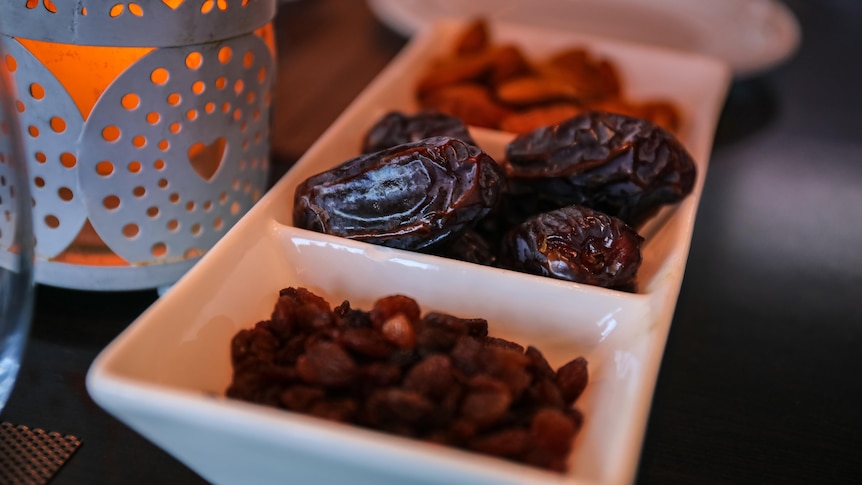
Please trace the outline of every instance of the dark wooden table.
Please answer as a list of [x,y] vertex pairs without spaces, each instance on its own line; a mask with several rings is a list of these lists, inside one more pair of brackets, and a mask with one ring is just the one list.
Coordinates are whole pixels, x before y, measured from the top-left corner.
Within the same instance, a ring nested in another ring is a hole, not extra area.
[[[637,480],[639,484],[862,483],[862,147],[862,3],[852,0],[787,1],[802,23],[804,42],[794,59],[761,77],[733,84],[719,126],[684,281],[659,377]],[[32,336],[16,389],[1,420],[79,436],[84,444],[55,478],[52,484],[203,484],[196,474],[102,411],[90,399],[84,386],[86,372],[94,356],[158,297],[154,291],[100,293],[39,287]],[[299,0],[282,4],[278,17],[279,69],[273,119],[273,177],[279,177],[294,162],[406,42],[375,19],[361,0]]]

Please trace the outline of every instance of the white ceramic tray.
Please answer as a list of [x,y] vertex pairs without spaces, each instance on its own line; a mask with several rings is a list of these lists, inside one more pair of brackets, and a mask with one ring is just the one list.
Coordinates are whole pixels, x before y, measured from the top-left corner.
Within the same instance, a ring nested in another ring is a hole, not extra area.
[[[442,22],[416,37],[327,131],[305,156],[201,261],[98,356],[88,374],[87,387],[96,403],[215,484],[343,483],[360,484],[576,483],[623,484],[634,479],[655,382],[682,279],[717,120],[731,75],[725,64],[711,59],[584,36],[499,24],[492,25],[495,40],[517,42],[531,55],[575,44],[584,45],[619,64],[630,97],[662,96],[676,101],[686,115],[681,137],[698,163],[699,173],[694,192],[680,204],[664,212],[645,232],[644,260],[636,293],[618,292],[360,243],[293,228],[290,224],[294,186],[307,177],[357,155],[364,131],[389,109],[414,110],[413,83],[433,57],[445,53],[461,25]],[[581,354],[590,361],[591,382],[578,404],[586,423],[577,438],[568,473],[561,475],[479,455],[320,420],[222,397],[230,379],[229,341],[237,331],[269,316],[279,288],[304,285],[335,304],[348,298],[354,307],[367,309],[377,297],[398,293],[414,297],[425,311],[438,310],[461,316],[487,318],[492,334],[538,347],[555,367]],[[477,129],[474,137],[493,155],[499,155],[509,135]]]

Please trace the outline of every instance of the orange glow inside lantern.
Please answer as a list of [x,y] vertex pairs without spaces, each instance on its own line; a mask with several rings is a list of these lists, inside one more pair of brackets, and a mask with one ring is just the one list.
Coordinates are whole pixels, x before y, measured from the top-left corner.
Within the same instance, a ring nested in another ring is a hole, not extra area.
[[[119,75],[138,60],[155,49],[151,47],[86,46],[56,43],[29,39],[19,39],[22,45],[39,60],[64,86],[79,110],[84,120],[88,119],[90,112],[105,90]],[[88,221],[67,249],[52,258],[53,261],[79,265],[125,266],[129,263],[113,252],[104,242]],[[208,174],[207,179],[215,172],[221,160],[225,143],[223,138],[210,146],[200,143],[194,144],[188,152],[189,163],[200,174]],[[255,34],[264,40],[275,58],[275,38],[273,26],[269,24],[256,30]],[[157,83],[166,81],[168,75],[166,70],[157,70],[152,73],[152,81]],[[44,88],[37,84],[29,86],[30,95],[37,99],[44,96]],[[73,166],[76,162],[73,155],[69,154],[65,158],[64,165]],[[156,246],[154,250],[154,257],[162,256],[165,252],[164,246]],[[197,257],[202,253],[198,250],[187,253],[186,257]],[[98,164],[96,169],[106,175],[110,174]],[[52,118],[53,124],[64,123],[62,119]],[[173,0],[178,4],[183,0]],[[7,55],[10,63],[14,61]],[[186,59],[187,63],[196,61]]]
[[[126,69],[140,58],[151,52],[154,48],[127,47],[81,46],[26,39],[19,39],[22,45],[39,60],[63,85],[78,108],[84,120],[88,119],[91,110],[107,87]],[[87,221],[74,241],[62,252],[54,257],[52,261],[81,265],[126,266],[128,263],[108,248],[88,221]],[[30,95],[37,99],[44,97],[44,88],[38,84],[32,84],[29,88]],[[74,156],[67,152],[64,165],[73,166],[77,163]],[[51,118],[54,124],[65,122],[57,118]]]
[[[275,58],[275,36],[271,21],[246,33],[212,41],[179,45],[82,45],[3,34],[6,66],[17,82],[18,104],[31,169],[35,221],[38,282],[40,266],[60,267],[64,279],[57,286],[76,287],[67,268],[150,268],[181,263],[186,270],[262,196],[268,176],[268,117]],[[178,10],[185,0],[160,0],[139,5],[118,3],[110,6],[109,17],[140,17],[165,6]],[[250,1],[229,5],[225,0],[207,1],[185,13],[196,16],[229,15],[230,8],[253,9]],[[117,285],[101,288],[95,283],[86,286],[93,289],[119,289],[139,287],[125,271]],[[47,1],[28,2],[27,9],[37,10],[54,15],[57,6]],[[152,276],[139,284],[150,287],[171,283],[175,276]],[[78,14],[91,19],[94,15],[82,6]],[[58,102],[67,108],[51,110]],[[47,243],[52,250],[39,253]]]

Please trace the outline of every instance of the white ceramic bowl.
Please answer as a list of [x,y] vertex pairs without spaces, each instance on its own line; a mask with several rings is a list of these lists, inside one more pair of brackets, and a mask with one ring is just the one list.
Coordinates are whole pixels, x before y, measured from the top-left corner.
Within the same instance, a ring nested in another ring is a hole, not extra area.
[[[365,244],[294,228],[290,225],[294,187],[307,177],[356,155],[366,129],[389,109],[414,110],[413,83],[433,57],[444,54],[462,25],[443,21],[417,36],[328,130],[304,157],[197,265],[101,353],[88,372],[87,386],[95,402],[215,484],[341,483],[362,484],[573,483],[619,484],[633,481],[661,357],[680,288],[717,119],[730,81],[730,70],[720,61],[569,33],[494,24],[495,41],[516,41],[530,56],[578,43],[618,64],[630,98],[665,97],[679,104],[686,118],[680,136],[698,163],[699,173],[694,192],[681,203],[662,212],[643,232],[646,240],[637,293],[625,293]],[[335,304],[349,298],[354,308],[368,309],[376,298],[396,293],[413,296],[425,311],[437,310],[464,317],[487,318],[492,334],[538,347],[555,367],[581,354],[589,360],[591,381],[577,405],[586,418],[570,459],[570,472],[562,475],[488,457],[224,398],[231,374],[228,342],[237,331],[269,317],[280,288],[304,285]],[[491,154],[498,157],[510,135],[477,129],[474,138]]]

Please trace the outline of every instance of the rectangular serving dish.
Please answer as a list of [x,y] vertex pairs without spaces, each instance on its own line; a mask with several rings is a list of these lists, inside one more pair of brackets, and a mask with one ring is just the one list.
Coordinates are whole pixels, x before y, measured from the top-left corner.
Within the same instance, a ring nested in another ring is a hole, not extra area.
[[[446,54],[463,24],[444,20],[416,36],[347,109],[305,155],[203,259],[99,355],[87,375],[88,392],[99,405],[212,482],[220,484],[341,483],[363,484],[566,483],[619,484],[633,482],[658,370],[682,279],[718,117],[731,79],[726,65],[712,59],[593,37],[508,24],[490,24],[496,42],[515,42],[531,56],[578,44],[616,63],[630,98],[662,97],[674,101],[685,115],[680,137],[699,165],[694,192],[679,204],[664,210],[642,232],[646,239],[637,292],[626,293],[365,244],[291,227],[292,196],[297,183],[358,154],[363,133],[389,110],[414,111],[413,83],[434,58]],[[491,334],[539,348],[554,367],[582,354],[589,360],[591,382],[577,404],[586,421],[575,442],[568,473],[561,475],[497,459],[228,399],[223,396],[231,377],[229,342],[236,332],[268,317],[281,287],[305,286],[336,304],[348,298],[354,308],[368,309],[376,298],[397,293],[416,298],[423,310],[488,319]],[[476,142],[497,158],[512,135],[473,129]]]

